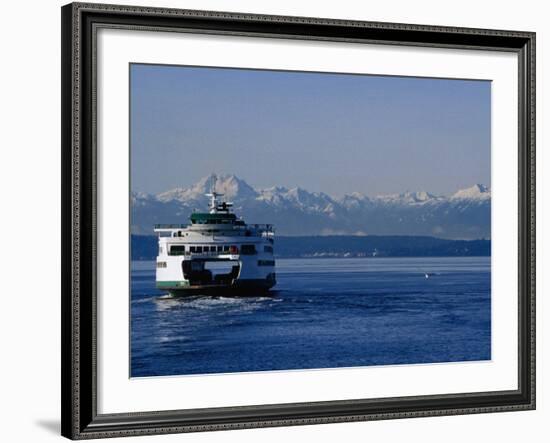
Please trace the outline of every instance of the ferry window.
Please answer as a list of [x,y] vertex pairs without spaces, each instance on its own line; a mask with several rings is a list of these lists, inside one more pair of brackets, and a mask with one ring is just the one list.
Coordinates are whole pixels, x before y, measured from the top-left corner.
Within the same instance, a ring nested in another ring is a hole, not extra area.
[[223,248],[222,246],[217,246],[217,252],[222,252]]
[[225,252],[229,252],[230,248],[229,245],[224,245],[223,247],[223,251]]
[[244,255],[251,255],[256,254],[256,250],[255,245],[251,244],[246,244],[241,246],[241,254]]
[[273,253],[273,247],[271,246],[264,246],[264,252]]
[[190,252],[194,253],[197,252],[196,249],[196,247],[194,246],[190,246]]
[[275,261],[273,260],[258,260],[258,266],[273,266],[275,265]]
[[170,249],[170,255],[184,255],[185,253],[185,245],[172,245]]
[[202,253],[203,251],[203,247],[201,246],[196,246],[196,252],[198,253]]

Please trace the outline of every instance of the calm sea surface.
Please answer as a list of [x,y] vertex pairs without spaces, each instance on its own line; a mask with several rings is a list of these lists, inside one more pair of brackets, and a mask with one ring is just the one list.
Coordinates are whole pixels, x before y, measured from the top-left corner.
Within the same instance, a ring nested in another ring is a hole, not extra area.
[[[270,297],[235,298],[219,297],[172,298],[155,288],[155,263],[147,261],[132,262],[131,283],[131,376],[221,373],[255,371],[482,360],[491,359],[491,324],[490,257],[458,258],[364,258],[342,259],[277,259],[277,284]],[[433,274],[426,279],[425,273]]]

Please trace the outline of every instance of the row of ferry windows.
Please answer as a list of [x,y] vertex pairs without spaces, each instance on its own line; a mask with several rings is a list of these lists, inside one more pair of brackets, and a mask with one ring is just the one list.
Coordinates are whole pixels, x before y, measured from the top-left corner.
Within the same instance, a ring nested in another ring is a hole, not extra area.
[[[275,266],[275,261],[273,260],[258,260],[258,266]],[[157,261],[157,268],[167,268],[167,264],[168,263],[159,261],[158,263]]]
[[[239,249],[236,245],[204,246],[189,246],[188,248],[184,245],[174,245],[170,247],[170,255],[182,255],[187,252],[192,253],[204,253],[213,252],[220,253],[222,252],[234,254],[239,254]],[[245,255],[252,255],[258,253],[254,244],[248,245],[246,244],[241,246],[240,250],[240,254]],[[273,246],[264,245],[264,252],[273,253]]]

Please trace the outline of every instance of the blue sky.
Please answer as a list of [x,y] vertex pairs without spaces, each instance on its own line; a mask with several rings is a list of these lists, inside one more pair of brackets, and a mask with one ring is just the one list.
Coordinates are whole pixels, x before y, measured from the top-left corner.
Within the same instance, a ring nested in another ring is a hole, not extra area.
[[187,187],[211,172],[235,174],[255,187],[296,186],[337,196],[357,191],[370,195],[422,190],[438,194],[447,194],[476,183],[490,184],[490,82],[485,81],[315,73],[132,64],[130,68],[131,82],[131,178],[133,191],[156,193],[176,187]]

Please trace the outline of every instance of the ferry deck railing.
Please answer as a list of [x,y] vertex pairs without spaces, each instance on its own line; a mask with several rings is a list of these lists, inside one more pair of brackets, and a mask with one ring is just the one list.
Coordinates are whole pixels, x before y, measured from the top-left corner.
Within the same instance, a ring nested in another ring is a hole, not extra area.
[[[274,234],[274,227],[270,224],[248,224],[250,225],[238,226],[232,226],[233,230],[235,231],[240,235],[247,235],[270,236]],[[224,226],[223,224],[215,225],[217,224],[192,225],[188,224],[154,224],[154,231],[159,233],[166,232],[170,232],[174,233],[176,231],[185,229],[191,227],[199,226],[201,227],[200,231],[210,232],[218,230],[213,227]]]

